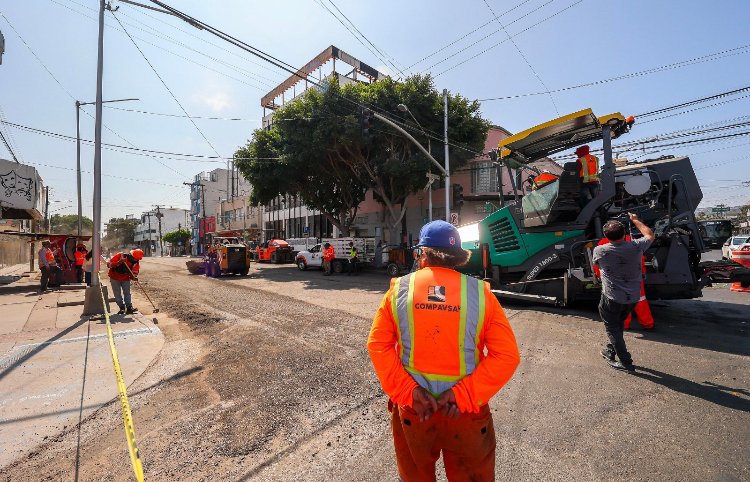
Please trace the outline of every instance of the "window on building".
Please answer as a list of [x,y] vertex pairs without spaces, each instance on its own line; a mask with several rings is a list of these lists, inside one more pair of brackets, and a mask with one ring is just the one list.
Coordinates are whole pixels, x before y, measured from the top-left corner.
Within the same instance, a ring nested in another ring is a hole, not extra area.
[[472,180],[471,187],[472,193],[495,193],[500,191],[498,184],[498,168],[492,162],[488,161],[486,162],[477,162],[472,165]]

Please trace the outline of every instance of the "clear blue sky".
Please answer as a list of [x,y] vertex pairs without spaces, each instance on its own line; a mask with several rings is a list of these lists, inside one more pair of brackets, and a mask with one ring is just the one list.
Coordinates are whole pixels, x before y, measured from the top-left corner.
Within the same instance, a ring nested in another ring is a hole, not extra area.
[[[552,90],[635,72],[750,44],[750,1],[684,2],[569,0],[486,0],[498,15],[522,3],[501,19],[512,35],[523,31],[514,40],[542,81]],[[476,29],[493,18],[484,0],[334,2],[378,48],[409,73],[428,71],[436,75],[436,85],[478,100],[546,90],[510,42],[500,43],[508,37],[496,22]],[[75,136],[74,98],[87,102],[95,99],[96,45],[98,0],[32,0],[4,3],[0,10],[63,86],[60,87],[1,16],[0,27],[7,41],[0,72],[0,107],[7,121],[71,136]],[[120,8],[117,15],[191,116],[242,117],[242,121],[195,120],[221,156],[230,156],[260,124],[259,98],[287,74],[173,18],[114,1]],[[552,94],[557,111],[548,95],[482,102],[483,116],[513,132],[588,106],[600,115],[614,111],[635,114],[750,85],[750,47],[718,60],[600,85]],[[388,69],[316,1],[291,0],[283,2],[171,0],[179,8],[293,65],[302,65],[332,43],[377,68]],[[103,218],[139,213],[155,204],[188,207],[188,189],[181,185],[199,172],[218,167],[223,163],[149,158],[104,150],[103,173],[152,181],[148,183],[105,177],[103,181]],[[136,97],[141,101],[113,106],[174,114],[182,112],[111,16],[106,14],[104,99]],[[704,206],[723,202],[734,205],[750,202],[750,188],[740,182],[750,180],[749,136],[732,141],[682,146],[661,153],[691,156],[704,189]],[[122,138],[105,129],[104,142],[172,152],[214,155],[211,148],[186,118],[162,117],[105,109],[104,122]],[[75,143],[7,127],[22,162],[36,163],[44,179],[52,188],[53,211],[75,213],[75,172]],[[750,97],[726,104],[636,126],[622,142],[750,115]],[[91,215],[92,174],[84,174],[84,213]],[[93,139],[93,119],[82,114],[82,137]],[[93,148],[83,147],[83,169],[93,170]],[[417,61],[472,31],[465,39],[412,67]],[[1,145],[0,157],[10,158]],[[534,25],[573,4],[556,16]],[[477,55],[458,67],[444,70]],[[196,49],[212,58],[185,49]]]

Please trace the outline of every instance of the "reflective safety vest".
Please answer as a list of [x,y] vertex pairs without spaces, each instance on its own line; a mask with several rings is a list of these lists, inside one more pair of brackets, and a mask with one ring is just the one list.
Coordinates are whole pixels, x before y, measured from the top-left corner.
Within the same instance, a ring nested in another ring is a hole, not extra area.
[[558,179],[558,176],[547,172],[543,172],[534,178],[533,183],[533,189],[537,189],[540,187]]
[[430,270],[420,270],[395,280],[392,292],[391,307],[398,334],[399,346],[398,352],[400,361],[406,370],[420,386],[436,396],[451,388],[463,378],[473,372],[484,356],[477,347],[485,318],[485,282],[448,269],[434,268]]
[[333,247],[332,246],[328,248],[323,250],[323,259],[329,261],[334,259],[335,255],[335,251]]
[[580,165],[579,174],[584,184],[599,182],[599,178],[598,174],[599,170],[599,160],[596,156],[589,154],[581,157],[576,161]]
[[75,257],[76,265],[81,267],[84,263],[86,252],[79,251],[75,251],[74,255]]
[[47,248],[45,255],[47,261],[50,266],[55,266],[57,263],[54,254],[51,249]]

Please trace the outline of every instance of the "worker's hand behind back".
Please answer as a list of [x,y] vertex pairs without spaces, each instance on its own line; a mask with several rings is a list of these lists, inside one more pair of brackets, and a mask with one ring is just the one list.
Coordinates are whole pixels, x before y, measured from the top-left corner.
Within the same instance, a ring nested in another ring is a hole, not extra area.
[[458,418],[461,413],[457,406],[456,401],[455,395],[451,388],[441,394],[437,401],[438,409],[441,410],[446,417],[454,418]]
[[423,388],[419,386],[413,389],[412,396],[413,400],[412,404],[412,408],[417,414],[421,422],[423,422],[429,419],[433,413],[435,413],[438,409],[437,402],[433,396]]

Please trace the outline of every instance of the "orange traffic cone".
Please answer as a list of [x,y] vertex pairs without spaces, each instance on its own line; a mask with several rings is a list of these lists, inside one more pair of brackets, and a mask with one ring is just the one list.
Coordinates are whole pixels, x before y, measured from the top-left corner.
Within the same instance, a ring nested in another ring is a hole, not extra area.
[[742,287],[741,283],[739,282],[735,282],[731,284],[730,289],[731,291],[742,292],[750,292],[750,286],[746,287]]

